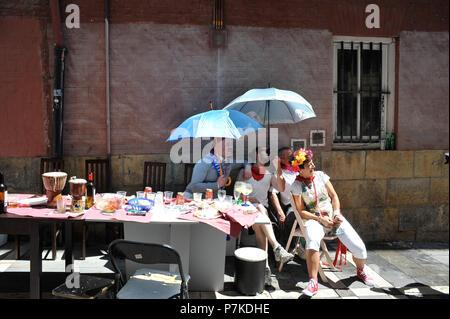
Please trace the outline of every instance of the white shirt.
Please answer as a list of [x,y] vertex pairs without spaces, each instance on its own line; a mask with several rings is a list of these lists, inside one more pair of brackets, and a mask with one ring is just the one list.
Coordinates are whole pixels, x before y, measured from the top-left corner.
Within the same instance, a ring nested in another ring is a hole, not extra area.
[[279,192],[278,190],[273,187],[270,188],[270,192],[277,194],[280,193],[280,196],[282,204],[286,206],[290,204],[291,198],[292,197],[291,190],[294,183],[297,175],[298,175],[298,172],[292,172],[288,170],[282,169],[282,173],[285,180],[285,189],[283,192]]
[[[249,198],[253,198],[257,200],[261,204],[268,208],[268,192],[272,185],[276,185],[276,176],[274,175],[266,169],[264,176],[261,180],[257,181],[251,176],[248,180],[244,180],[244,182],[251,184],[253,189],[252,193],[249,194]],[[243,180],[241,174],[239,180]]]
[[321,171],[316,171],[314,181],[309,185],[304,185],[306,184],[297,180],[293,183],[291,190],[293,195],[297,195],[301,196],[305,204],[307,210],[313,213],[318,213],[316,201],[316,197],[313,184],[314,183],[317,194],[319,206],[320,211],[325,212],[332,216],[333,212],[332,203],[325,185],[330,179],[328,175]]

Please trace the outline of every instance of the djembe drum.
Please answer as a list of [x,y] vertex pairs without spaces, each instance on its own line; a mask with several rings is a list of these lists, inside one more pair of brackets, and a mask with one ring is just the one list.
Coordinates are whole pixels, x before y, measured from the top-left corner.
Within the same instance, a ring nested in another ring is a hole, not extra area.
[[84,211],[85,207],[85,199],[82,197],[86,196],[86,185],[87,181],[84,179],[79,179],[74,176],[72,177],[71,177],[69,181],[70,195],[72,196],[71,211],[74,212],[80,212]]
[[63,172],[48,172],[43,174],[42,173],[42,178],[44,186],[46,190],[47,202],[47,207],[52,207],[52,208],[56,207],[55,197],[60,194],[64,188],[66,181],[67,177],[67,173]]

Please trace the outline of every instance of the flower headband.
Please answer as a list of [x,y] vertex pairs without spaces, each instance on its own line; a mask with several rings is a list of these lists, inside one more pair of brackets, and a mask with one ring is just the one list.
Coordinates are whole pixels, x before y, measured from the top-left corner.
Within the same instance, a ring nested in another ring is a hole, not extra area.
[[307,150],[303,148],[301,148],[294,154],[294,158],[291,162],[292,167],[296,170],[299,171],[301,170],[300,167],[304,163],[308,156],[311,158],[313,157],[313,153],[311,150]]

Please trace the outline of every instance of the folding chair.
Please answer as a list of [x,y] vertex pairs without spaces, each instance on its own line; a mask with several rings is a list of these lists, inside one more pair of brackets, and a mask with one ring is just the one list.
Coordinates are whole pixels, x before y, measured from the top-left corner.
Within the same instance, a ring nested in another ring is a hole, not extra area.
[[[296,218],[292,227],[287,244],[285,250],[289,251],[292,240],[296,237],[296,243],[294,249],[290,252],[295,254],[299,248],[301,244],[299,239],[303,237],[306,241],[306,235],[304,222],[296,208],[295,203],[293,198],[291,198],[291,205]],[[321,241],[320,245],[322,250],[320,257],[319,270],[319,274],[323,282],[327,282],[328,280],[324,272],[322,258],[325,257],[327,264],[327,268],[332,271],[340,271],[333,265],[333,261],[326,246],[325,241],[329,241],[337,239],[337,236],[325,236]],[[280,263],[278,271],[281,272],[284,265],[283,263]]]
[[163,162],[144,162],[143,186],[144,187],[151,186],[153,192],[160,191],[164,191],[165,189],[166,166],[167,164]]
[[[124,240],[115,240],[108,246],[108,255],[115,271],[115,286],[116,298],[121,299],[188,299],[188,287],[189,275],[184,274],[180,257],[177,251],[170,246],[165,244],[147,243],[136,242]],[[124,267],[126,259],[139,264],[178,264],[178,272],[172,272],[147,268],[141,268],[136,271],[132,277],[127,277]]]

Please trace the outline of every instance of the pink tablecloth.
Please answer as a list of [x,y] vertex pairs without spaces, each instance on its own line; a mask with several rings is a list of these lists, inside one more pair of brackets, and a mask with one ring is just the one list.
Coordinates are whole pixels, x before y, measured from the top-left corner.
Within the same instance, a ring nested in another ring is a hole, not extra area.
[[106,221],[111,220],[124,221],[131,222],[148,223],[150,222],[152,215],[151,211],[144,216],[127,215],[127,212],[123,209],[118,210],[111,214],[105,214],[100,210],[99,210],[94,207],[92,207],[88,210],[87,210],[83,216],[83,219],[88,221],[91,220],[102,220]]
[[[20,216],[23,216],[39,218],[50,218],[63,219],[67,219],[73,217],[68,214],[64,213],[63,214],[59,213],[55,213],[55,208],[48,208],[44,205],[40,205],[38,206],[26,207],[8,208],[8,213]],[[8,201],[13,201],[11,200],[17,201],[29,198],[35,195],[31,194],[8,194]],[[46,196],[44,195],[38,195],[41,196]]]
[[238,223],[243,227],[249,228],[250,227],[254,224],[259,214],[259,210],[258,212],[257,209],[255,213],[248,214],[250,213],[245,213],[239,206],[235,205],[232,206],[224,210],[223,213],[225,213],[227,219],[231,220]]
[[180,215],[178,218],[188,220],[205,223],[223,232],[236,238],[239,236],[242,227],[250,227],[254,224],[259,212],[251,214],[245,214],[243,210],[238,206],[235,205],[223,210],[224,217],[221,217],[213,219],[205,219],[195,216],[193,210]]

